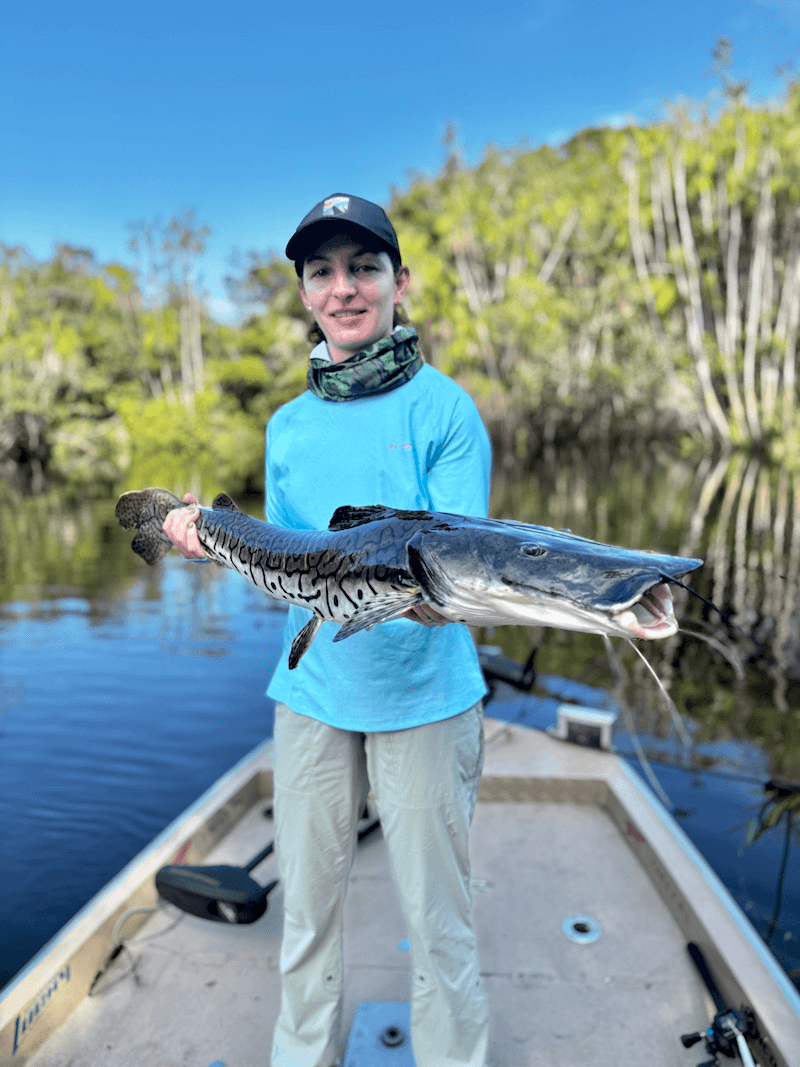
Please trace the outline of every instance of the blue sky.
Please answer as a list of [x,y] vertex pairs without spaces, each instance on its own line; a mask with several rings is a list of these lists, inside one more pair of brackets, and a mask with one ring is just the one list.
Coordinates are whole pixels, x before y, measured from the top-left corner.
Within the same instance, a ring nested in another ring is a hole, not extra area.
[[800,0],[517,0],[338,4],[191,0],[140,0],[135,4],[33,1],[6,5],[0,35],[0,242],[25,245],[36,258],[47,258],[60,241],[92,248],[101,261],[134,262],[127,248],[128,224],[194,210],[213,230],[200,269],[214,311],[226,313],[224,279],[233,252],[282,250],[297,222],[314,203],[333,192],[350,192],[387,204],[393,188],[406,188],[410,173],[434,174],[443,160],[442,136],[448,123],[455,123],[468,162],[478,161],[486,145],[558,143],[585,126],[659,119],[665,101],[707,99],[719,84],[709,72],[716,38],[727,35],[734,42],[733,76],[749,80],[751,100],[778,98],[785,84],[774,67],[789,62],[800,77]]

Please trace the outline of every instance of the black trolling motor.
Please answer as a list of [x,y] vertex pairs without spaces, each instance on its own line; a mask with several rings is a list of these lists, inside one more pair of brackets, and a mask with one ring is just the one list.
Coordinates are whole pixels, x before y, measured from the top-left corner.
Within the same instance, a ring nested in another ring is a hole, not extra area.
[[687,944],[687,950],[707,988],[717,1010],[711,1025],[704,1031],[682,1035],[681,1040],[684,1047],[689,1048],[701,1040],[705,1041],[705,1049],[713,1058],[698,1065],[698,1067],[718,1067],[720,1054],[732,1059],[738,1054],[745,1067],[760,1067],[751,1054],[746,1037],[758,1038],[753,1018],[747,1019],[742,1013],[727,1006],[711,974],[702,950],[693,942]]
[[[158,893],[163,899],[189,914],[212,921],[236,924],[249,924],[258,920],[267,911],[269,895],[279,882],[274,880],[263,886],[251,877],[251,873],[274,851],[274,842],[271,842],[244,867],[228,865],[203,865],[199,866],[167,865],[156,873],[155,882]],[[379,818],[368,820],[366,809],[362,821],[367,823],[356,832],[359,842],[379,827]]]
[[229,865],[201,866],[167,865],[158,871],[155,879],[157,891],[162,898],[187,913],[208,920],[238,924],[253,923],[267,911],[269,893],[278,885],[276,880],[263,887],[249,875],[275,849],[272,842],[243,868]]
[[536,681],[535,659],[537,647],[533,648],[525,664],[521,664],[503,655],[499,650],[491,646],[482,646],[478,648],[480,666],[488,689],[487,704],[495,694],[495,689],[498,682],[503,682],[523,692],[530,692]]

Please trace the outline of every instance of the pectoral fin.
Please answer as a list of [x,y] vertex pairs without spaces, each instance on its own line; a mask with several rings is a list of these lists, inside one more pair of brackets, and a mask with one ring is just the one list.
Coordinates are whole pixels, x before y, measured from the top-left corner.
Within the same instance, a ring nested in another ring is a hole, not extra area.
[[371,629],[375,625],[396,618],[404,613],[414,605],[422,602],[424,598],[419,590],[413,590],[390,594],[357,611],[340,629],[333,638],[334,643],[340,641],[358,632]]
[[292,643],[288,659],[288,665],[290,670],[295,669],[304,654],[310,646],[323,620],[319,617],[315,615],[303,627],[297,634]]

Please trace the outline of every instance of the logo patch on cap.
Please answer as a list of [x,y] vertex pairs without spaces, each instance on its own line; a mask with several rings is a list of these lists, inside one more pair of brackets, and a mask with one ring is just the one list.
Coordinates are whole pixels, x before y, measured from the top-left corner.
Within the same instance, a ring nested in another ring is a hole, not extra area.
[[333,216],[337,214],[346,215],[350,202],[350,198],[346,196],[334,196],[324,201],[323,208],[323,216]]

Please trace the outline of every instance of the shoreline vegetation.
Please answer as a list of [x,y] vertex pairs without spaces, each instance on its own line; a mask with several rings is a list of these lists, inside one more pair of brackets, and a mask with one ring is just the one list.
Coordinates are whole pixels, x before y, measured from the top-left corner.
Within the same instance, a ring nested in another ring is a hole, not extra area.
[[[768,745],[776,771],[795,774],[800,766],[800,425],[797,344],[800,325],[800,80],[771,106],[751,107],[726,72],[729,55],[721,42],[715,55],[725,91],[719,109],[679,107],[654,125],[583,130],[559,148],[488,148],[475,166],[464,163],[451,130],[439,174],[412,177],[388,206],[415,282],[405,306],[428,362],[457,379],[475,399],[492,438],[495,457],[493,515],[570,529],[597,539],[705,559],[694,586],[728,615],[726,620],[678,590],[679,613],[706,641],[676,636],[648,653],[660,676],[693,714],[710,717]],[[264,428],[272,412],[305,388],[308,324],[291,263],[252,251],[229,280],[230,295],[243,311],[239,326],[217,323],[204,306],[196,266],[209,232],[189,211],[179,218],[131,226],[130,250],[138,266],[99,263],[91,250],[61,246],[50,260],[37,263],[21,249],[0,246],[0,523],[7,551],[0,555],[0,585],[11,598],[61,586],[83,558],[100,587],[110,576],[89,563],[118,532],[104,519],[98,545],[86,511],[127,489],[155,485],[208,498],[222,489],[243,500],[263,493]],[[572,653],[573,637],[548,635],[553,668]],[[508,633],[502,641],[522,657],[531,635]],[[636,662],[629,671],[635,689],[642,690],[642,670]],[[133,575],[133,558],[123,557],[120,580]]]
[[[649,743],[650,758],[739,777],[781,775],[753,822],[753,840],[769,825],[796,836],[800,794],[800,508],[800,80],[788,85],[782,100],[761,108],[746,104],[744,85],[729,78],[730,46],[721,40],[715,56],[723,90],[721,107],[681,106],[654,125],[583,130],[558,148],[488,147],[477,164],[465,164],[451,130],[439,174],[410,177],[388,207],[414,280],[405,307],[429,363],[458,380],[475,399],[492,439],[495,461],[492,514],[571,530],[594,539],[705,559],[693,586],[725,612],[725,619],[680,589],[673,590],[683,632],[647,648],[648,661],[692,727],[691,753],[680,750],[672,715],[644,664],[625,647],[613,665],[589,636],[508,627],[484,636],[521,661],[538,644],[538,669],[609,687]],[[210,230],[190,213],[131,226],[131,264],[100,263],[90,249],[61,246],[49,260],[37,262],[23,249],[0,245],[0,605],[44,617],[62,600],[85,596],[92,621],[110,615],[141,568],[108,503],[125,489],[156,485],[208,499],[222,489],[262,513],[264,428],[273,410],[305,389],[308,320],[299,298],[293,266],[279,256],[250,252],[227,281],[242,320],[236,326],[217,322],[204,304],[196,268]]]
[[[434,177],[412,177],[389,207],[416,283],[404,309],[418,329],[426,360],[461,382],[475,398],[492,438],[498,467],[511,474],[563,445],[613,453],[653,445],[683,458],[748,453],[791,474],[800,466],[797,347],[800,312],[800,81],[789,84],[780,103],[751,107],[726,73],[730,55],[721,41],[715,54],[724,81],[724,104],[713,117],[706,106],[673,108],[667,119],[653,125],[583,130],[559,148],[488,148],[477,165],[465,165],[451,130],[441,171]],[[0,245],[0,476],[35,494],[53,483],[91,493],[129,482],[146,484],[151,470],[184,490],[187,483],[223,485],[230,491],[257,491],[263,484],[263,427],[274,409],[304,389],[308,325],[289,262],[252,252],[227,285],[243,316],[240,326],[219,324],[207,311],[196,278],[196,263],[210,231],[189,212],[172,220],[131,226],[130,249],[139,266],[97,262],[92,250],[61,245],[49,261],[35,262],[23,249]]]

